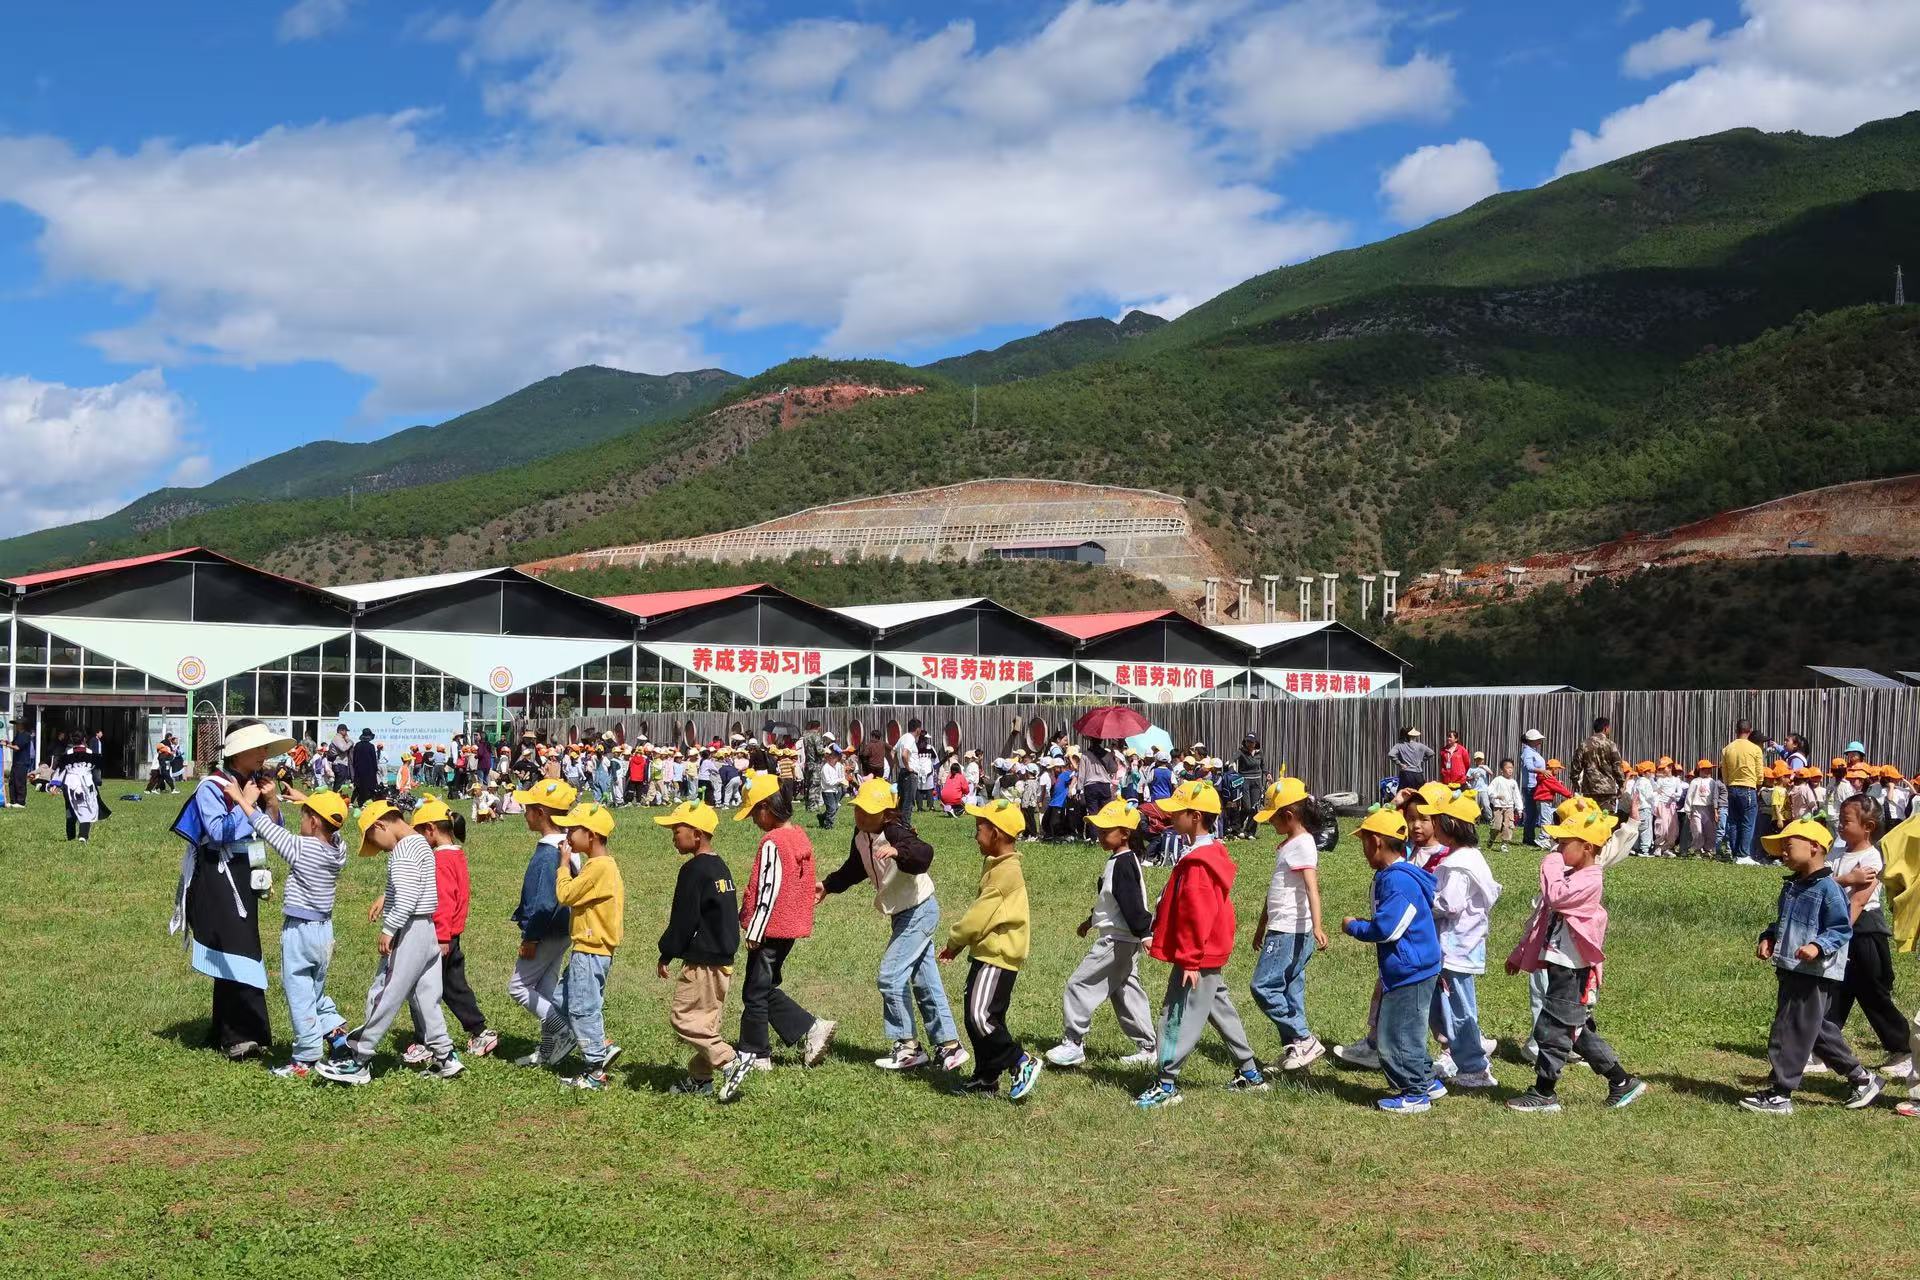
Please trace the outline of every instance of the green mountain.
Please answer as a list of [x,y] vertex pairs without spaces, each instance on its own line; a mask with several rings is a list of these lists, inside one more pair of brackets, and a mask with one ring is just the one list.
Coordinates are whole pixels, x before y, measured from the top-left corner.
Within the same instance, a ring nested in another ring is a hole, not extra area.
[[[1572,546],[1822,484],[1920,470],[1920,420],[1905,390],[1920,383],[1920,310],[1887,306],[1896,262],[1920,262],[1920,112],[1832,139],[1738,131],[1662,147],[1530,191],[1504,194],[1416,232],[1251,279],[1175,321],[1126,338],[1093,338],[1074,327],[919,370],[875,361],[793,361],[762,373],[711,405],[557,458],[537,475],[477,475],[406,489],[407,501],[269,500],[202,513],[108,547],[115,553],[195,541],[322,581],[534,559],[600,546],[720,531],[825,502],[986,476],[1022,475],[1156,487],[1188,496],[1216,548],[1239,572],[1428,567]],[[838,381],[920,391],[842,403],[829,415],[785,417],[771,392]],[[1078,363],[1023,377],[1020,362],[1066,354]]]
[[1132,309],[1118,323],[1101,317],[1069,321],[1044,332],[1008,342],[997,348],[947,358],[922,366],[958,383],[987,385],[1041,376],[1089,362],[1122,356],[1125,345],[1168,324],[1162,317]]
[[16,572],[48,561],[90,558],[96,548],[162,530],[184,518],[223,507],[272,499],[366,495],[500,469],[613,438],[712,402],[743,379],[718,368],[664,375],[639,374],[587,365],[535,383],[490,404],[437,425],[412,427],[371,443],[313,442],[261,459],[198,488],[166,488],[150,493],[110,516],[0,541],[0,572]]

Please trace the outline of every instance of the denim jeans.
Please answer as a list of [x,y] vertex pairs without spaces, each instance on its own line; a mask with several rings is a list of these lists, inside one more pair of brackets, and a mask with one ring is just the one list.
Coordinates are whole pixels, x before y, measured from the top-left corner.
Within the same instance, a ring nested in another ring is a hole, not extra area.
[[1481,1032],[1477,1010],[1476,975],[1444,971],[1434,993],[1430,1009],[1430,1026],[1435,1036],[1445,1040],[1456,1069],[1462,1074],[1471,1075],[1487,1071],[1490,1064],[1481,1046]]
[[1728,810],[1727,814],[1728,840],[1734,857],[1752,857],[1759,813],[1758,793],[1753,787],[1728,787]]
[[819,826],[823,829],[831,829],[840,806],[844,789],[837,787],[824,787],[819,791],[822,809]]
[[294,1033],[292,1059],[310,1064],[321,1059],[324,1034],[344,1025],[344,1018],[333,1000],[325,992],[324,987],[334,948],[332,920],[310,921],[286,919],[282,931],[282,981]]
[[1265,937],[1252,980],[1251,993],[1256,1005],[1276,1024],[1283,1047],[1311,1038],[1304,1008],[1304,979],[1307,963],[1317,947],[1311,932],[1296,933],[1271,931]]
[[560,1052],[547,1053],[546,1047],[564,1051],[569,1035],[577,1044],[589,1070],[597,1070],[606,1052],[604,1013],[605,988],[612,957],[577,950],[572,953],[561,985],[559,1008],[567,1020],[554,1046],[543,1046],[542,1059],[552,1063],[564,1055]]
[[881,958],[877,980],[882,1000],[884,1033],[893,1041],[915,1039],[914,1006],[916,1002],[930,1042],[945,1045],[958,1037],[939,969],[933,940],[940,916],[937,900],[931,896],[917,906],[900,911],[891,918],[892,936]]
[[1428,1015],[1438,980],[1437,976],[1384,992],[1380,999],[1376,1032],[1377,1049],[1390,1086],[1396,1094],[1424,1093],[1433,1081],[1433,1067],[1427,1048]]

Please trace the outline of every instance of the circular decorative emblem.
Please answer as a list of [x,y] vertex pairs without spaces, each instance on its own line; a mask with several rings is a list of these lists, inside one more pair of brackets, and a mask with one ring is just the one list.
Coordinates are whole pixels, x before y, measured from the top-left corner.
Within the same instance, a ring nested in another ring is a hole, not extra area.
[[754,701],[762,701],[771,696],[771,683],[765,675],[757,674],[748,682],[748,697]]
[[1174,700],[1174,695],[1172,689],[1162,688],[1157,695],[1157,701],[1164,704],[1171,704]]
[[199,684],[206,676],[206,665],[199,657],[187,656],[181,659],[176,670],[179,681],[182,685],[191,686]]
[[976,705],[983,705],[988,699],[988,692],[985,685],[977,682],[969,686],[968,697],[971,702]]
[[497,666],[490,671],[488,678],[489,685],[497,694],[504,694],[511,688],[513,679],[510,669],[505,666]]

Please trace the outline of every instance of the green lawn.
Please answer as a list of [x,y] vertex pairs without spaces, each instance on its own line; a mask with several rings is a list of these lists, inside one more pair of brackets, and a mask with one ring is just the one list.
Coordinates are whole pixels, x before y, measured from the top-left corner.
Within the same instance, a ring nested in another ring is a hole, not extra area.
[[[1905,1273],[1915,1252],[1917,1126],[1886,1109],[1847,1113],[1829,1076],[1787,1121],[1748,1116],[1730,1104],[1760,1078],[1773,981],[1751,950],[1777,885],[1771,871],[1634,859],[1610,875],[1611,952],[1601,1026],[1653,1091],[1626,1113],[1602,1111],[1603,1082],[1582,1068],[1568,1075],[1559,1117],[1518,1117],[1487,1096],[1450,1097],[1426,1117],[1392,1120],[1369,1110],[1379,1078],[1323,1065],[1261,1097],[1227,1094],[1228,1064],[1211,1038],[1187,1069],[1185,1107],[1145,1116],[1126,1105],[1145,1079],[1107,1066],[1048,1073],[1024,1107],[948,1098],[927,1077],[893,1078],[866,1064],[883,1046],[872,974],[885,927],[864,893],[831,899],[789,968],[789,989],[843,1029],[828,1065],[758,1076],[733,1108],[663,1094],[683,1060],[651,962],[676,859],[661,831],[629,809],[614,840],[628,888],[628,941],[611,974],[607,1027],[626,1048],[611,1094],[564,1092],[548,1074],[482,1060],[452,1083],[416,1078],[383,1051],[372,1088],[283,1082],[200,1049],[210,991],[163,932],[178,862],[171,801],[118,802],[126,784],[107,787],[117,811],[90,846],[63,845],[57,802],[0,816],[0,1275],[739,1276],[1091,1276],[1778,1276]],[[1052,1044],[1099,855],[1089,848],[1028,847],[1035,948],[1012,1004],[1013,1028],[1036,1050]],[[530,839],[518,824],[479,828],[471,842],[475,906],[467,942],[470,975],[510,1054],[526,1051],[534,1027],[503,995],[515,943],[510,912]],[[1374,959],[1366,946],[1339,938],[1309,969],[1311,1021],[1330,1043],[1362,1030]],[[364,906],[382,885],[380,862],[354,859],[342,889],[332,993],[350,1013],[359,1010],[375,956]],[[1509,1047],[1525,1035],[1525,983],[1492,975],[1481,992],[1506,1097],[1530,1080]],[[969,822],[927,818],[946,918],[965,906],[977,872]],[[1493,859],[1505,887],[1492,949],[1511,946],[1532,894],[1534,859],[1510,853]],[[1324,868],[1329,916],[1365,911],[1366,870],[1351,841]],[[1237,845],[1243,937],[1271,871],[1271,842]],[[1264,1057],[1278,1042],[1245,993],[1252,957],[1243,945],[1231,968],[1234,991]],[[741,873],[750,843],[744,827],[724,823],[719,849]],[[1108,1062],[1124,1048],[1109,1012],[1100,1014],[1091,1046]],[[288,1025],[278,986],[269,996],[283,1059]],[[826,867],[844,855],[845,828],[821,841]],[[1903,1004],[1920,991],[1903,961]],[[956,1003],[965,966],[947,970]]]

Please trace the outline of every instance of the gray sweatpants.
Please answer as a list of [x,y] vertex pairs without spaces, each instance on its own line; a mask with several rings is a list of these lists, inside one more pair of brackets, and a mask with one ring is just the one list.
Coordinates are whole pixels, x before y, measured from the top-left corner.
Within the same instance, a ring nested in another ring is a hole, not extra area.
[[1138,973],[1138,958],[1142,945],[1139,941],[1102,934],[1069,978],[1063,997],[1064,1041],[1077,1045],[1084,1043],[1093,1017],[1103,1003],[1111,1001],[1122,1031],[1143,1051],[1151,1052],[1157,1042],[1151,1009]]
[[543,939],[537,944],[534,957],[518,958],[508,985],[508,996],[534,1016],[540,1024],[543,1044],[557,1039],[567,1026],[567,1017],[555,995],[564,964],[571,948],[571,935],[564,933]]
[[1775,1016],[1770,1033],[1768,1051],[1773,1089],[1786,1096],[1800,1088],[1809,1057],[1819,1057],[1829,1068],[1856,1085],[1866,1082],[1870,1074],[1851,1050],[1840,1028],[1827,1021],[1827,1011],[1841,986],[1838,982],[1794,971],[1777,969],[1778,988]]
[[1255,1055],[1219,969],[1194,971],[1196,979],[1190,988],[1181,982],[1183,970],[1176,966],[1170,971],[1158,1035],[1160,1082],[1174,1085],[1183,1064],[1195,1049],[1203,1031],[1210,1023],[1220,1034],[1238,1067],[1256,1066]]
[[442,1058],[454,1051],[441,1008],[442,988],[441,957],[431,917],[416,917],[409,921],[394,939],[387,959],[369,991],[365,1022],[352,1044],[352,1051],[361,1063],[370,1061],[402,1008],[411,1007],[417,1033],[436,1058]]

